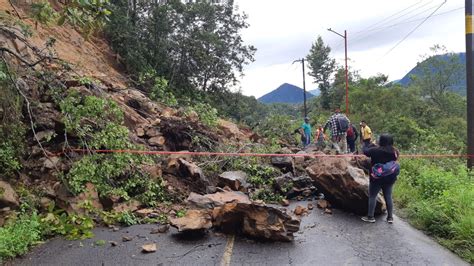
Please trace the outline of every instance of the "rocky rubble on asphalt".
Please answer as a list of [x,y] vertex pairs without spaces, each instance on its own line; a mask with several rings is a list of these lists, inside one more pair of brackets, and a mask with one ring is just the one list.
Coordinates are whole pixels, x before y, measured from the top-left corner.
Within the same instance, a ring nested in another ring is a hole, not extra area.
[[[27,186],[35,187],[42,196],[39,200],[42,209],[46,209],[52,204],[70,213],[85,213],[80,203],[88,199],[95,209],[119,212],[130,212],[141,218],[155,218],[163,212],[171,218],[170,223],[181,231],[205,230],[215,228],[224,232],[235,232],[254,237],[286,241],[293,239],[293,233],[299,230],[299,220],[283,210],[250,199],[255,189],[249,181],[249,173],[228,169],[220,174],[210,175],[199,167],[198,159],[189,155],[188,151],[210,151],[219,144],[241,147],[249,143],[265,145],[265,140],[249,130],[225,120],[219,120],[216,128],[209,128],[200,122],[196,113],[186,113],[181,109],[170,108],[153,101],[141,91],[132,87],[125,87],[126,82],[115,82],[104,77],[97,83],[86,85],[79,83],[76,73],[65,71],[58,78],[57,86],[64,91],[74,91],[81,95],[94,96],[114,100],[124,113],[124,124],[128,129],[131,142],[149,151],[179,151],[183,153],[156,159],[148,165],[141,165],[140,169],[154,179],[163,177],[166,190],[175,199],[174,206],[158,206],[154,208],[147,208],[138,200],[125,200],[117,196],[100,196],[92,183],[87,183],[85,192],[73,196],[59,177],[70,170],[72,163],[83,155],[63,148],[78,143],[78,136],[71,136],[64,140],[65,125],[59,106],[47,92],[48,86],[36,86],[41,80],[32,76],[18,75],[17,83],[28,93],[28,98],[38,104],[32,105],[36,135],[30,129],[28,133],[28,146],[18,181]],[[367,194],[368,178],[365,171],[368,167],[367,160],[326,157],[312,157],[314,150],[308,149],[304,151],[294,147],[283,147],[280,152],[281,156],[271,158],[268,163],[280,172],[270,186],[271,192],[283,196],[282,205],[289,206],[289,200],[316,199],[323,192],[327,200],[317,202],[316,206],[329,213],[332,205],[360,214],[365,214],[367,207]],[[0,178],[0,226],[7,214],[20,206],[19,198],[11,185]],[[11,39],[4,45],[32,59],[36,56],[31,47],[21,52]],[[183,208],[179,201],[187,197],[188,210],[183,218],[176,214]],[[311,208],[301,206],[294,214],[304,216]],[[384,208],[383,198],[379,197],[376,212],[381,213]],[[48,65],[37,64],[37,68],[49,71]],[[206,139],[206,142],[196,143],[195,138]],[[2,33],[0,37],[6,39],[13,38]]]
[[223,232],[230,233],[240,233],[247,236],[271,240],[282,241],[290,241],[294,238],[293,234],[299,230],[300,220],[288,214],[284,210],[251,201],[248,196],[240,192],[232,191],[224,191],[213,194],[199,195],[194,193],[190,195],[187,201],[192,207],[200,209],[192,209],[187,211],[184,217],[170,220],[171,225],[177,228],[179,232],[186,231],[206,230],[212,227]]

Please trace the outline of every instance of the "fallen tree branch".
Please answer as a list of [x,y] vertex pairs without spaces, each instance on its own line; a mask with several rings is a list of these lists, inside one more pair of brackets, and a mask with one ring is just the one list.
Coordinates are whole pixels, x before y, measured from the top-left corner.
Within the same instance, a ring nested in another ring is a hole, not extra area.
[[14,5],[11,0],[8,0],[14,11],[20,20],[24,19],[22,18]]
[[[0,47],[0,51],[3,52],[7,52],[12,55],[14,56],[23,63],[29,67],[33,67],[38,64],[47,59],[50,60],[54,59],[58,59],[58,58],[46,56],[40,57],[40,59],[35,62],[31,63],[22,58],[22,57],[13,51],[9,49],[4,47]],[[2,56],[3,58],[3,55]]]

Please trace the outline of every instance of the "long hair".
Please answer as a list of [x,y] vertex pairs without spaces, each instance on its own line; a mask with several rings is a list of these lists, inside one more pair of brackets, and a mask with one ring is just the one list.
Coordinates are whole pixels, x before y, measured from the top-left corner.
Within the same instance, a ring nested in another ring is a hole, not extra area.
[[386,150],[384,151],[390,152],[397,153],[397,150],[393,147],[394,141],[394,139],[392,135],[387,133],[384,133],[380,135],[378,143],[381,149]]

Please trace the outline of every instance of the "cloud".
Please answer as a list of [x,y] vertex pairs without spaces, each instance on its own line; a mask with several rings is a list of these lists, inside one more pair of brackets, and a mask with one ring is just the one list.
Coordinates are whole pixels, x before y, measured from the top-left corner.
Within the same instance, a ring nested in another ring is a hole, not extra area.
[[[258,49],[255,57],[256,61],[245,68],[245,74],[240,85],[244,94],[249,95],[260,96],[276,88],[282,83],[287,82],[302,87],[301,67],[291,66],[292,62],[307,55],[312,43],[319,34],[332,49],[332,55],[340,65],[344,63],[344,39],[326,30],[329,26],[341,33],[347,28],[350,64],[351,68],[359,70],[364,77],[381,73],[388,74],[391,79],[399,79],[414,66],[422,54],[429,52],[429,48],[435,44],[444,44],[450,50],[457,52],[464,50],[464,17],[463,10],[450,11],[463,5],[449,0],[437,13],[450,12],[431,18],[391,52],[386,54],[398,42],[403,38],[431,12],[444,1],[442,0],[394,1],[361,0],[357,1],[271,0],[235,0],[240,10],[248,14],[250,27],[242,32],[246,43],[254,45]],[[308,88],[312,84],[308,76],[307,82]],[[406,11],[400,12],[410,6]]]

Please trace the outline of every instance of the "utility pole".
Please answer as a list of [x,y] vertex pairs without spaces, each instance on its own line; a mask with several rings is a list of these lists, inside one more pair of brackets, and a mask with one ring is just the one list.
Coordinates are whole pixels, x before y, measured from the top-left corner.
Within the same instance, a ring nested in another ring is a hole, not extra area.
[[349,115],[349,103],[348,90],[349,92],[348,85],[348,66],[347,47],[347,32],[348,31],[344,30],[344,35],[341,34],[335,31],[330,28],[327,29],[327,30],[334,33],[343,38],[344,38],[345,46],[345,72],[346,90],[346,99],[345,97],[346,105],[346,115]]
[[468,143],[467,152],[468,156],[467,165],[470,170],[474,165],[474,100],[474,78],[473,65],[474,61],[473,30],[472,9],[473,5],[472,4],[473,0],[465,0],[465,23],[466,45],[466,77],[467,83],[466,85],[467,93],[467,145]]
[[304,117],[307,117],[307,112],[306,95],[305,78],[305,59],[303,58],[299,60],[295,60],[293,63],[297,62],[301,62],[302,63],[303,79],[303,84],[304,96],[303,94],[304,102]]

